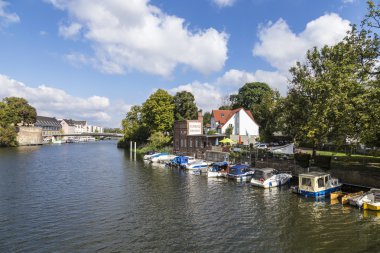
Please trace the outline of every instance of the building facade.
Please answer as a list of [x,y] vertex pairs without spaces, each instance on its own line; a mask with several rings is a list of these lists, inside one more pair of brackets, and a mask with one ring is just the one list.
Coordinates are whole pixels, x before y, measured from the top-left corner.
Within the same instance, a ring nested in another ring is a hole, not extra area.
[[42,136],[43,140],[51,140],[53,135],[56,135],[61,133],[62,127],[60,123],[56,118],[50,117],[41,116],[37,116],[36,123],[35,122],[34,126],[40,128],[42,132]]
[[215,130],[221,134],[225,134],[228,128],[232,128],[232,133],[230,138],[237,142],[240,142],[247,145],[254,142],[255,138],[259,136],[259,125],[256,123],[252,114],[249,110],[244,110],[243,108],[239,108],[234,110],[213,110],[211,116],[211,129]]
[[198,114],[198,120],[188,120],[176,121],[174,124],[174,129],[173,140],[174,152],[179,153],[191,155],[198,156],[199,153],[203,153],[207,150],[211,150],[213,146],[219,145],[217,144],[226,136],[222,134],[208,135],[203,133],[203,118],[201,110]]

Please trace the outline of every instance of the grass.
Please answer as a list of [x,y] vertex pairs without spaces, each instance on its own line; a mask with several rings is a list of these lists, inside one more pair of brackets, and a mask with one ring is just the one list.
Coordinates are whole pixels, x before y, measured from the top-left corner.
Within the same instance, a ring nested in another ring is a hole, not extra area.
[[[354,157],[371,158],[379,158],[379,157],[367,155],[353,154],[350,155],[342,152],[323,151],[322,151],[317,151],[317,155],[328,156],[345,157],[349,157],[347,156]],[[307,153],[312,154],[312,150],[306,150],[303,152]]]

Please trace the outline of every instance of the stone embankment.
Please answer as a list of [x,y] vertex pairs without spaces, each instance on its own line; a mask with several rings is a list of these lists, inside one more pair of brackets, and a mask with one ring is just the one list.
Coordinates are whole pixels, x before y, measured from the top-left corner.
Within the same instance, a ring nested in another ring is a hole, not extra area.
[[33,127],[25,127],[19,126],[21,127],[17,127],[17,139],[19,146],[37,145],[41,145],[43,140],[42,137],[42,132],[41,128]]

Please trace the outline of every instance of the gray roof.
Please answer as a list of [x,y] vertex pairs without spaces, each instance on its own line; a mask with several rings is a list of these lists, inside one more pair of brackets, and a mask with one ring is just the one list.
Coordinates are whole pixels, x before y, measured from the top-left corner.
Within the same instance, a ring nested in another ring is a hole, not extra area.
[[308,177],[318,177],[327,176],[331,174],[324,172],[320,172],[314,171],[312,172],[299,174],[299,176]]
[[37,116],[35,126],[38,127],[42,127],[46,126],[53,127],[61,127],[60,123],[59,122],[56,118],[53,117]]
[[63,119],[63,121],[65,121],[69,126],[82,125],[82,126],[86,125],[87,122],[85,121],[78,121],[70,119]]

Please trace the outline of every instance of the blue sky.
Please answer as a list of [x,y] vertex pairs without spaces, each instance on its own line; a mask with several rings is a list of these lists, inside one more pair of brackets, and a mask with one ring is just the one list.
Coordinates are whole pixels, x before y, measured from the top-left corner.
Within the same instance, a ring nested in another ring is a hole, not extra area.
[[94,124],[116,128],[132,104],[141,104],[156,88],[164,88],[174,95],[176,91],[185,90],[193,92],[199,107],[206,111],[218,107],[226,96],[237,91],[245,82],[256,81],[265,82],[285,95],[287,88],[288,69],[298,60],[302,61],[307,49],[316,46],[331,45],[342,39],[350,23],[359,23],[366,11],[365,1],[351,0],[201,0],[189,1],[155,0],[0,0],[0,99],[7,96],[23,96],[37,109],[40,115],[89,120],[89,124]]

